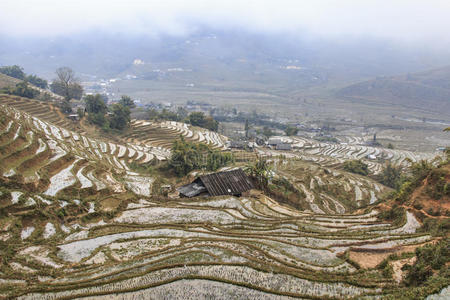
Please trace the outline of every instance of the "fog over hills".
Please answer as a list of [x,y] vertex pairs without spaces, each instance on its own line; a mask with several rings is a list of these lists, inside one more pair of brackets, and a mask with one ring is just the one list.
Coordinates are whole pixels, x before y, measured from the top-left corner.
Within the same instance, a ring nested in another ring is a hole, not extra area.
[[[430,55],[429,51],[421,48],[410,48],[395,42],[373,38],[345,39],[329,39],[293,36],[288,34],[257,33],[241,30],[213,30],[209,28],[204,28],[190,34],[181,36],[167,35],[150,36],[146,35],[110,33],[95,31],[74,34],[70,36],[21,38],[1,36],[0,65],[21,64],[27,71],[52,79],[56,68],[63,65],[71,66],[79,73],[108,77],[112,77],[127,73],[142,75],[153,70],[163,68],[178,68],[191,69],[193,78],[225,80],[232,79],[250,80],[267,76],[273,81],[291,81],[301,85],[309,85],[308,78],[317,77],[313,84],[333,84],[337,82],[352,82],[377,76],[399,74],[419,71],[442,66],[448,61],[449,55]],[[135,59],[141,59],[145,64],[138,69],[131,67]],[[287,67],[298,72],[284,72]]]
[[450,0],[162,0],[64,0],[0,0],[0,299],[175,299],[280,299],[450,299],[450,82]]
[[419,108],[426,111],[437,111],[448,114],[450,113],[450,67],[446,67],[422,72],[399,76],[385,77],[380,77],[375,79],[354,84],[339,90],[338,95],[342,97],[347,97],[364,101],[372,101],[380,104],[387,103],[414,108]]

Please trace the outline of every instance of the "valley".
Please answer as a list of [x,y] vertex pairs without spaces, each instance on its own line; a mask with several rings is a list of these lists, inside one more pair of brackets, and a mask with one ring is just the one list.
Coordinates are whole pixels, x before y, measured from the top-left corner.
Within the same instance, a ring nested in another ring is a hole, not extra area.
[[[70,120],[50,104],[13,96],[2,95],[0,99],[0,120],[1,242],[3,260],[0,287],[1,296],[22,299],[71,299],[83,297],[116,297],[130,299],[166,296],[179,299],[187,291],[198,297],[234,295],[243,298],[324,298],[331,299],[366,298],[397,293],[397,284],[374,268],[391,254],[414,251],[417,247],[438,241],[434,235],[423,230],[418,211],[411,207],[393,222],[380,217],[385,208],[381,201],[387,198],[391,189],[368,177],[346,172],[341,163],[353,159],[364,159],[372,175],[382,172],[383,163],[366,159],[372,154],[396,166],[406,167],[423,159],[433,162],[436,154],[366,146],[363,139],[350,136],[339,136],[340,144],[322,142],[300,137],[278,137],[291,145],[294,150],[287,152],[260,147],[255,149],[257,155],[273,162],[273,180],[286,180],[298,196],[275,200],[261,191],[253,190],[240,197],[231,196],[180,198],[172,195],[175,187],[180,185],[180,179],[154,169],[150,174],[136,166],[159,165],[170,158],[172,143],[182,135],[188,141],[207,144],[220,151],[227,151],[227,138],[217,133],[178,122],[132,121],[129,130],[112,141],[89,135],[78,122]],[[169,185],[170,195],[160,192],[163,185]],[[236,161],[235,167],[245,167],[246,163]],[[370,257],[379,263],[367,262]]]

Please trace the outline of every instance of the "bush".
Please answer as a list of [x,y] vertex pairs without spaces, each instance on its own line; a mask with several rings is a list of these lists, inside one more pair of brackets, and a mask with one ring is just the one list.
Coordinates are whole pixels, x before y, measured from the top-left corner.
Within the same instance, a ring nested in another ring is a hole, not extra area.
[[405,180],[405,177],[402,172],[402,168],[399,166],[396,167],[389,162],[385,166],[382,171],[377,177],[379,182],[389,187],[397,189],[400,187]]
[[25,79],[25,73],[23,72],[23,68],[17,65],[12,65],[14,66],[6,66],[0,67],[0,73],[4,74],[11,77],[23,80]]
[[299,130],[295,127],[291,126],[287,126],[284,131],[285,131],[286,136],[293,136],[297,135],[298,131]]
[[417,184],[428,176],[433,169],[433,166],[428,162],[424,160],[420,160],[422,161],[415,163],[411,166],[411,170],[413,178],[413,181],[417,182]]
[[103,128],[104,126],[109,127],[104,113],[90,113],[88,116],[88,121]]
[[45,80],[36,76],[37,75],[29,75],[24,79],[31,84],[43,89],[46,89],[48,86],[48,82]]
[[369,172],[368,165],[363,162],[360,160],[349,160],[351,161],[346,161],[343,166],[344,170],[353,173],[363,175],[365,176],[369,174]]
[[178,176],[183,176],[196,169],[204,169],[212,171],[216,170],[221,167],[225,166],[234,161],[234,159],[231,153],[223,153],[216,150],[212,150],[208,145],[186,142],[182,136],[181,139],[174,142],[172,149],[172,154],[168,163],[173,169]]
[[448,232],[450,229],[450,219],[441,219],[425,218],[423,221],[423,226],[418,231],[430,233],[434,236],[445,236]]
[[110,128],[115,129],[121,130],[125,129],[128,125],[131,119],[130,116],[130,110],[128,107],[121,104],[115,104],[111,106],[112,112],[112,114],[109,119],[109,124]]
[[378,215],[380,219],[388,221],[393,222],[394,225],[399,225],[403,223],[404,218],[405,214],[405,210],[403,207],[395,206],[391,208],[391,209],[383,211]]
[[20,82],[14,87],[8,87],[0,89],[0,93],[4,93],[12,95],[21,96],[19,97],[33,98],[37,97],[40,93],[36,90],[32,88],[30,88],[26,82]]
[[409,286],[417,286],[421,284],[427,280],[433,275],[433,270],[438,270],[446,268],[446,264],[449,262],[450,258],[449,244],[449,240],[450,239],[446,238],[435,244],[428,244],[423,247],[416,248],[415,252],[417,259],[414,265],[409,269],[405,279],[406,284]]
[[90,115],[91,113],[96,114],[105,114],[107,111],[107,107],[101,95],[99,94],[95,94],[97,95],[87,95],[84,99],[86,107],[86,110]]
[[77,111],[77,113],[80,119],[81,119],[83,118],[85,114],[85,110],[82,108],[78,108]]
[[62,112],[66,114],[70,114],[72,111],[72,109],[69,101],[65,100],[64,100],[58,104],[59,107]]
[[188,117],[189,123],[192,125],[208,129],[212,131],[217,131],[218,129],[219,122],[215,120],[211,117],[205,116],[203,112],[192,112]]

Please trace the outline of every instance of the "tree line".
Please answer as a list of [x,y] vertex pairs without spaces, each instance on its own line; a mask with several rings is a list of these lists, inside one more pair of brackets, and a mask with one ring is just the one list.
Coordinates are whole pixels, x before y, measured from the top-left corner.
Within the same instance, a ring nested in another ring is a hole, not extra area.
[[209,130],[217,132],[219,127],[219,122],[212,117],[206,115],[202,112],[193,112],[189,114],[187,110],[180,106],[175,112],[165,109],[161,111],[154,109],[150,109],[148,112],[148,118],[151,120],[162,120],[175,121],[187,123],[196,126],[208,129]]
[[12,65],[14,66],[4,66],[0,67],[0,73],[4,74],[11,77],[27,82],[40,88],[45,89],[48,87],[48,82],[44,79],[32,74],[28,75],[25,73],[23,68],[17,65]]

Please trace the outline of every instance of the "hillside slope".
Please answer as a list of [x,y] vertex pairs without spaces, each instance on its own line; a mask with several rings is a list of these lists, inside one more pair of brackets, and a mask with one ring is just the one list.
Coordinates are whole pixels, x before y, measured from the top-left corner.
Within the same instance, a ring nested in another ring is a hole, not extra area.
[[381,105],[390,104],[438,112],[443,114],[450,115],[450,67],[438,69],[418,73],[399,76],[379,78],[354,84],[341,89],[336,93],[340,97],[349,98],[358,100],[378,103]]
[[21,80],[5,75],[1,73],[0,74],[0,89],[5,87],[9,87],[14,86],[18,83],[22,81]]
[[[311,209],[302,211],[282,205],[255,189],[242,197],[170,198],[154,194],[163,174],[148,175],[129,170],[131,163],[146,164],[168,154],[163,149],[144,145],[112,143],[68,130],[10,106],[0,105],[0,258],[0,297],[26,299],[67,299],[104,296],[119,299],[186,299],[186,292],[192,298],[284,299],[301,298],[326,299],[346,299],[385,294],[400,287],[378,269],[364,269],[355,264],[355,255],[381,253],[386,256],[399,251],[410,251],[435,239],[431,234],[420,230],[421,224],[412,211],[403,212],[395,221],[379,220],[379,211],[371,206],[370,190],[378,189],[368,178],[335,173],[321,168],[309,170],[299,161],[294,170],[280,165],[278,172],[303,190]],[[169,123],[167,128],[188,136],[205,137],[178,123]],[[350,184],[355,186],[340,198],[349,197],[341,203],[327,195],[335,189],[344,189]],[[358,195],[365,196],[357,213],[349,214]],[[138,122],[136,127],[152,125]],[[210,135],[211,143],[218,137]],[[314,178],[305,175],[314,172]]]

